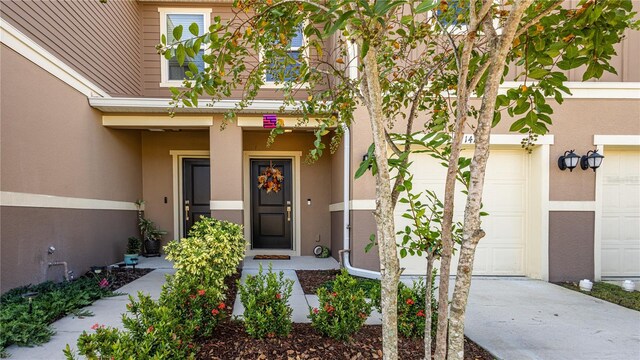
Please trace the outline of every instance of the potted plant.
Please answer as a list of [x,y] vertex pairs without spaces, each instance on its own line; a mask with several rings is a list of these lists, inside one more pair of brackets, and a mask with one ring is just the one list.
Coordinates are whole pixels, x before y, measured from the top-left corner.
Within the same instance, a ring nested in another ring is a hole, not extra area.
[[142,217],[139,223],[140,231],[142,235],[144,240],[145,256],[160,256],[160,249],[161,239],[163,235],[167,234],[167,232],[163,230],[158,229],[155,225],[151,220]]
[[138,262],[138,256],[139,256],[141,241],[136,237],[129,237],[128,240],[127,250],[124,256],[124,261],[125,265],[136,265]]

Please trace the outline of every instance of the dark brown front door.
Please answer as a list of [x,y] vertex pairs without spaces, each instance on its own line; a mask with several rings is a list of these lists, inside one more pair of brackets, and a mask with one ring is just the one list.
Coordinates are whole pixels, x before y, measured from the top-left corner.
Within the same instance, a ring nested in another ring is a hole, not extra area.
[[209,159],[183,159],[183,218],[183,232],[182,236],[186,236],[194,223],[199,220],[200,216],[210,216],[210,163]]
[[[292,236],[293,210],[292,191],[292,163],[290,159],[279,159],[273,160],[251,159],[251,205],[252,249],[293,249]],[[283,178],[279,191],[268,191],[258,187],[258,178],[270,166],[281,171]]]

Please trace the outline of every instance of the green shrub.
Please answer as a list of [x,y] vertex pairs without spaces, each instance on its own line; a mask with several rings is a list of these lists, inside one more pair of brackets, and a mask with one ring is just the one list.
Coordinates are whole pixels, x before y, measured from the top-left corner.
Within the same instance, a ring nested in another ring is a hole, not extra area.
[[[138,294],[138,301],[130,296],[130,302],[127,306],[129,315],[123,315],[123,323],[125,330],[109,328],[95,324],[92,328],[96,333],[83,332],[80,336],[77,343],[80,355],[83,355],[90,359],[112,358],[117,359],[181,359],[194,358],[197,349],[191,342],[198,331],[199,324],[191,318],[181,318],[179,313],[170,304],[165,304],[160,301],[155,301],[146,295]],[[165,295],[165,299],[172,297],[172,295]],[[72,354],[67,354],[67,358],[72,358]]]
[[193,225],[188,238],[170,242],[165,248],[168,260],[173,261],[173,265],[177,270],[174,276],[177,281],[183,281],[196,284],[199,286],[206,285],[210,288],[224,289],[224,278],[236,272],[237,267],[244,257],[246,245],[242,226],[228,222],[205,217],[201,217],[201,219]]
[[319,298],[320,307],[311,309],[309,317],[312,322],[312,326],[321,333],[330,337],[342,340],[348,340],[350,336],[360,329],[371,312],[371,304],[367,302],[365,291],[358,286],[358,281],[343,270],[336,278],[332,285],[332,291],[328,291],[325,287],[318,288],[317,294]]
[[129,237],[128,240],[126,254],[139,254],[141,246],[141,240],[136,237]]
[[[74,281],[61,283],[46,282],[38,285],[15,288],[0,296],[0,353],[4,352],[4,348],[14,344],[21,346],[32,346],[48,342],[54,333],[49,324],[60,318],[73,313],[80,313],[85,316],[90,316],[92,313],[78,309],[91,304],[98,299],[109,296],[113,296],[113,292],[99,284],[102,277],[82,277]],[[32,299],[32,310],[29,312],[29,300],[21,295],[35,291],[38,295]]]
[[[174,261],[175,274],[167,277],[167,281],[163,288],[159,299],[155,301],[148,296],[138,294],[138,301],[132,298],[128,308],[128,315],[123,315],[124,330],[101,327],[96,323],[95,333],[83,333],[78,340],[78,352],[90,359],[99,358],[132,359],[175,359],[194,358],[197,351],[193,343],[195,337],[210,335],[217,324],[226,315],[224,299],[226,288],[223,280],[237,271],[237,267],[244,256],[245,243],[241,225],[203,217],[195,225],[188,238],[172,242],[165,247],[168,259]],[[68,348],[65,353],[69,359],[74,357]]]
[[270,263],[268,272],[263,274],[262,264],[260,265],[259,272],[256,276],[248,275],[244,284],[238,283],[238,290],[241,301],[245,308],[243,316],[245,329],[249,335],[255,338],[259,338],[279,336],[284,336],[288,335],[291,329],[291,321],[292,309],[288,304],[288,300],[292,292],[293,280],[289,279],[284,279],[284,274],[281,270],[277,275],[273,271]]

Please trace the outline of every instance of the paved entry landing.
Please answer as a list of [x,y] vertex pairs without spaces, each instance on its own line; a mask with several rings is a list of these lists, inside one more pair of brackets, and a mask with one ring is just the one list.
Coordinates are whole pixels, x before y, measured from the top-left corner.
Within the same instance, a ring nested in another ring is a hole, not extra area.
[[[298,323],[307,323],[311,321],[307,318],[309,312],[309,306],[316,307],[318,303],[317,296],[313,295],[305,295],[296,274],[295,270],[325,270],[338,269],[339,265],[337,261],[331,257],[322,259],[309,256],[292,256],[290,260],[254,260],[253,257],[246,257],[244,261],[241,281],[243,284],[246,279],[247,275],[254,275],[258,274],[260,264],[263,268],[263,273],[267,273],[270,263],[274,272],[283,272],[285,278],[290,279],[294,281],[291,297],[289,299],[289,305],[293,308],[292,321]],[[233,316],[242,317],[244,310],[239,294],[236,298],[233,309]]]
[[640,312],[629,309],[546,282],[528,279],[498,279],[474,278],[472,284],[467,312],[465,334],[500,359],[523,359],[566,360],[570,359],[617,360],[640,360]]

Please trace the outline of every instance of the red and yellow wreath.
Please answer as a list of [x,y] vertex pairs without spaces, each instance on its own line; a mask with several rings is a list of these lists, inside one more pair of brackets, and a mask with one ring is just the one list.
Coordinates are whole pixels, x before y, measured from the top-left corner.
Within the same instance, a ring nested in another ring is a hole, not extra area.
[[265,189],[269,193],[272,191],[276,193],[280,191],[284,177],[279,169],[275,168],[271,163],[258,177],[258,189]]

